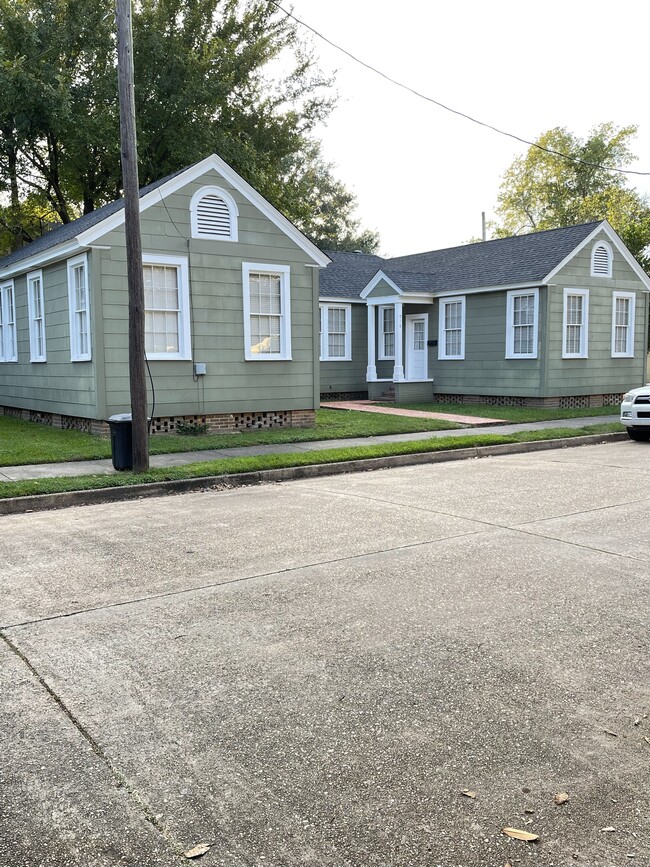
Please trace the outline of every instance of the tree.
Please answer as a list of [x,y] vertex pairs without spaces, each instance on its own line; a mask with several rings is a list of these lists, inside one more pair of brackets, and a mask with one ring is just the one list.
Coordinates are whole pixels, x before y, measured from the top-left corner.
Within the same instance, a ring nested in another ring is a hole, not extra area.
[[[355,199],[334,176],[313,136],[316,125],[326,119],[333,106],[329,82],[319,74],[311,55],[299,44],[295,23],[262,0],[139,0],[133,18],[140,181],[145,185],[216,152],[316,242],[370,249],[378,245],[374,233],[360,232],[353,216]],[[14,247],[33,237],[34,226],[20,223],[20,209],[30,192],[40,197],[62,223],[88,212],[121,195],[113,0],[0,0],[0,188],[20,225],[13,235]],[[308,186],[315,177],[319,191]]]
[[638,129],[634,126],[616,128],[611,122],[594,127],[584,141],[563,128],[554,128],[544,133],[537,141],[539,146],[567,155],[571,160],[532,146],[523,157],[516,158],[503,177],[498,198],[497,221],[492,227],[493,235],[501,237],[607,219],[646,270],[650,265],[650,202],[628,185],[627,176],[611,169],[627,167],[635,158],[629,146]]

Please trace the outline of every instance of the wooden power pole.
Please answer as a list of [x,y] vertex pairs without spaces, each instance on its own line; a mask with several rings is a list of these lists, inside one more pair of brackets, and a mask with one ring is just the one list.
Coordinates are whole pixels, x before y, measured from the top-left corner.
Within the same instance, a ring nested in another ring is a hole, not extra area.
[[146,377],[145,367],[144,286],[140,228],[139,189],[135,113],[131,10],[131,0],[116,0],[118,80],[120,112],[121,154],[125,209],[125,226],[129,308],[129,369],[132,424],[133,471],[144,472],[149,469]]

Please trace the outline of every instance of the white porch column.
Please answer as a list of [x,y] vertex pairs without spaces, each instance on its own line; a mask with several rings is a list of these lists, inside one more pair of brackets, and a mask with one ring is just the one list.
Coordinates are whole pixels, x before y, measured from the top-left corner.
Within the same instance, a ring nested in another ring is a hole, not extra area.
[[368,354],[368,361],[366,379],[369,383],[377,380],[376,358],[376,342],[375,338],[376,330],[376,305],[369,304],[367,307],[367,332]]
[[394,305],[394,319],[395,357],[393,377],[394,382],[404,381],[403,348],[403,303],[397,300]]

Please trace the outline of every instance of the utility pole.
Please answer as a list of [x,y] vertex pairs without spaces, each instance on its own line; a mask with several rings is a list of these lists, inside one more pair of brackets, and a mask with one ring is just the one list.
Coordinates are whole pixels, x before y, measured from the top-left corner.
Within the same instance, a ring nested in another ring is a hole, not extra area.
[[133,468],[134,472],[146,472],[149,468],[146,377],[145,370],[144,310],[144,287],[140,225],[138,168],[135,117],[134,85],[131,10],[131,0],[116,0],[118,82],[120,113],[121,156],[125,209],[125,227],[129,308],[129,370],[132,423],[132,446]]

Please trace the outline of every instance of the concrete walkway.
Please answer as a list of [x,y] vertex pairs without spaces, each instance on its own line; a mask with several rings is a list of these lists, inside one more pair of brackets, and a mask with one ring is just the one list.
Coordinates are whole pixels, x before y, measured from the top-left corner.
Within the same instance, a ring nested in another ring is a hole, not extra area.
[[376,401],[362,400],[354,401],[334,401],[321,403],[321,407],[329,409],[350,410],[399,416],[442,420],[461,424],[480,425],[484,426],[507,423],[504,419],[446,413],[442,413],[408,409],[383,405],[377,405]]
[[[475,436],[482,433],[499,434],[510,434],[519,431],[540,430],[556,428],[574,428],[616,421],[618,416],[601,416],[554,420],[521,424],[509,423],[490,426],[489,431],[482,427],[471,427],[454,430],[428,431],[387,435],[268,445],[258,445],[234,448],[196,451],[150,456],[151,468],[163,468],[228,458],[315,451],[402,442],[410,442],[450,436],[459,437]],[[17,481],[32,479],[89,475],[109,475],[115,473],[110,459],[4,467],[0,467],[0,482]]]

